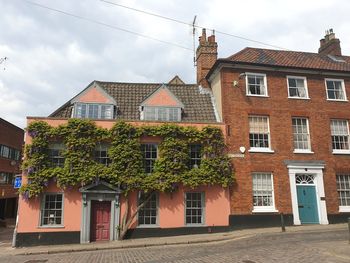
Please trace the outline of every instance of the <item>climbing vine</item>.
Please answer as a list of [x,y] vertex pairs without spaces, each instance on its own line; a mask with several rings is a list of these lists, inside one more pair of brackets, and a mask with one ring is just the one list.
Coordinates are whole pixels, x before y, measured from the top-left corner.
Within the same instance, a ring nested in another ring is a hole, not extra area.
[[[157,126],[146,126],[136,127],[122,121],[118,122],[109,130],[96,126],[93,121],[78,119],[71,119],[65,124],[57,127],[53,127],[42,121],[36,121],[29,124],[27,131],[32,140],[31,144],[26,145],[23,167],[28,176],[28,183],[20,188],[20,193],[26,198],[38,196],[51,181],[56,183],[58,187],[64,188],[76,186],[82,186],[99,180],[103,180],[122,188],[125,194],[133,190],[141,190],[145,192],[159,191],[166,192],[175,191],[180,184],[194,188],[200,185],[219,185],[226,187],[233,183],[234,179],[233,171],[230,160],[225,154],[225,145],[223,135],[219,128],[207,126],[200,130],[193,127],[185,127],[173,124],[165,124]],[[143,156],[140,139],[145,136],[154,136],[160,139],[158,150],[158,157],[154,164],[154,168],[152,174],[145,174],[143,166]],[[48,150],[51,142],[59,142],[65,144],[62,153],[65,164],[61,167],[52,167],[48,155]],[[202,156],[201,165],[197,168],[189,168],[189,144],[202,144]],[[94,160],[94,149],[98,143],[106,143],[110,145],[108,152],[110,164],[106,166]]]

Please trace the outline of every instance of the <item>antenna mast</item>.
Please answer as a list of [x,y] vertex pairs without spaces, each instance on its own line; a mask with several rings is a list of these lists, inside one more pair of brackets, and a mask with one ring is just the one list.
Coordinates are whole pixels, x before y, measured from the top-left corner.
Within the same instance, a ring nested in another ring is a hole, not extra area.
[[195,14],[194,19],[192,23],[192,27],[193,43],[193,59],[194,67],[196,67],[196,57],[195,46],[195,42],[196,26],[196,20],[197,16]]
[[[0,64],[5,63],[5,61],[9,58],[5,57],[2,57],[4,58],[0,58]],[[6,70],[5,65],[3,69],[5,70],[5,68]]]

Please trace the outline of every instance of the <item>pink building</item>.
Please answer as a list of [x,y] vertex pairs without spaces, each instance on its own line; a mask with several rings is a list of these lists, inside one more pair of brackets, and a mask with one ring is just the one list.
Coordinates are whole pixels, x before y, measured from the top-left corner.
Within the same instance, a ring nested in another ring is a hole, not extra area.
[[[218,116],[215,109],[211,92],[196,85],[184,84],[180,78],[176,77],[167,84],[115,83],[94,81],[85,89],[58,109],[48,117],[28,117],[28,124],[37,120],[42,120],[54,127],[67,123],[69,118],[80,118],[93,119],[98,127],[111,128],[117,120],[124,120],[136,126],[151,125],[160,125],[168,122],[175,123],[181,126],[191,126],[201,129],[206,126],[211,125],[219,128],[224,132],[224,125],[218,121]],[[26,246],[46,244],[81,243],[104,240],[114,240],[118,239],[120,223],[126,209],[126,201],[121,189],[108,183],[101,181],[82,187],[76,187],[64,190],[58,187],[51,180],[40,196],[26,200],[20,196],[16,242],[16,246]],[[227,230],[229,226],[230,202],[230,189],[219,186],[203,186],[193,189],[180,185],[177,191],[170,194],[155,192],[148,203],[138,212],[126,236],[133,238],[138,237],[200,233],[204,233]],[[157,148],[160,139],[154,136],[143,136],[141,140],[141,147],[144,158],[144,168],[147,173],[152,172],[153,166],[158,154]],[[52,165],[60,167],[64,164],[64,159],[60,153],[63,146],[58,142],[50,142],[48,152]],[[195,168],[199,166],[201,161],[201,145],[192,145],[189,152],[190,166]],[[108,165],[108,145],[99,145],[95,152],[96,161]],[[135,210],[142,195],[136,191],[129,194],[130,214]],[[30,144],[32,139],[28,133],[25,144]],[[27,184],[26,173],[23,173],[23,183]]]

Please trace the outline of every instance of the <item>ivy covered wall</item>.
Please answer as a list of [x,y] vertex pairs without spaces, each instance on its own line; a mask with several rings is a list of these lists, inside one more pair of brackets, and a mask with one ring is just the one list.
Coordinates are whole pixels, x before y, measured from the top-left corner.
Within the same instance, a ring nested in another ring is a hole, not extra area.
[[[189,126],[181,126],[174,124],[164,124],[156,126],[135,126],[121,121],[116,123],[111,129],[100,128],[92,121],[80,119],[69,119],[67,123],[54,128],[44,121],[32,121],[27,128],[28,135],[32,138],[32,143],[25,146],[25,159],[23,163],[23,168],[28,178],[28,183],[20,188],[20,193],[26,198],[37,196],[47,187],[50,182],[56,182],[57,186],[63,189],[74,186],[83,186],[99,180],[103,180],[122,188],[125,194],[132,190],[174,192],[180,184],[194,188],[200,185],[219,185],[226,187],[232,184],[234,180],[234,176],[230,159],[226,156],[224,138],[221,130],[217,127],[209,126],[199,129]],[[141,151],[141,138],[147,136],[156,136],[162,140],[158,147],[158,155],[152,174],[145,174],[143,164],[143,155]],[[65,147],[62,154],[65,159],[63,167],[52,167],[48,155],[48,149],[50,142],[62,142]],[[95,146],[99,143],[110,143],[108,154],[111,161],[109,167],[97,162],[93,158]],[[197,168],[189,168],[189,144],[202,144],[202,156],[201,165]]]

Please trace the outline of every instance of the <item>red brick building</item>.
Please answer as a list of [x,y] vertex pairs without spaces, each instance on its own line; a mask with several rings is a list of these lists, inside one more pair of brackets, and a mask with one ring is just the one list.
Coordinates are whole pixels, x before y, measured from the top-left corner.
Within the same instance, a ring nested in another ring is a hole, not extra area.
[[24,139],[24,131],[20,128],[12,124],[1,118],[0,119],[0,221],[9,218],[15,218],[16,214],[18,197],[17,190],[14,189],[13,184],[14,179],[16,174],[20,174],[20,169],[21,155],[22,147]]
[[236,183],[232,190],[230,224],[234,228],[251,226],[276,225],[280,223],[280,213],[284,214],[287,224],[299,224],[314,223],[325,224],[343,221],[350,216],[350,149],[349,145],[350,93],[350,57],[341,55],[340,43],[331,29],[321,41],[318,53],[274,50],[254,48],[246,48],[227,58],[217,60],[217,46],[214,35],[206,38],[205,31],[200,39],[197,54],[197,81],[205,86],[209,84],[215,98],[215,102],[220,119],[226,124],[228,149],[236,171]]

